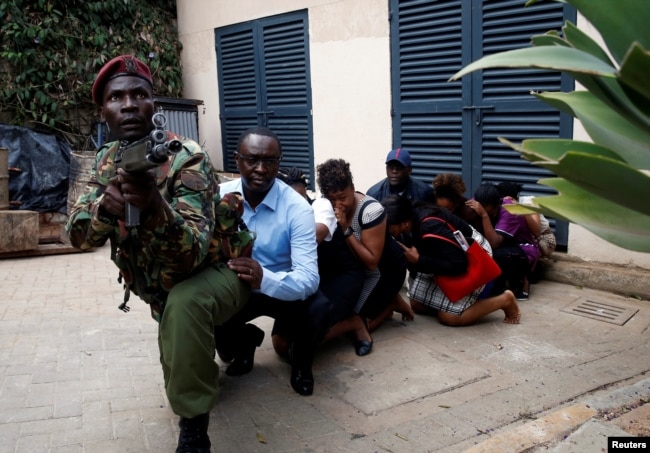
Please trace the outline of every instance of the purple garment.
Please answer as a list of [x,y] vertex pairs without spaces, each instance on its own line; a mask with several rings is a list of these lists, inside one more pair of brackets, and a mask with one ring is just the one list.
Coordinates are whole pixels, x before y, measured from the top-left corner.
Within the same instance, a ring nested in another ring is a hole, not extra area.
[[495,231],[502,234],[513,238],[526,255],[530,264],[534,264],[540,257],[540,251],[533,235],[529,229],[524,216],[511,214],[502,206],[513,202],[508,199],[503,199],[502,205],[500,209],[498,220],[495,226]]

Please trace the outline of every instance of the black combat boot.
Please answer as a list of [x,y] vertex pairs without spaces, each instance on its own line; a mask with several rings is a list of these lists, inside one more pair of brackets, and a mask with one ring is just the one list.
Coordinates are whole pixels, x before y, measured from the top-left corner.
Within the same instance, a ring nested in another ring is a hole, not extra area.
[[179,422],[180,432],[176,453],[210,453],[211,442],[208,436],[207,430],[209,422],[209,413],[205,413],[192,418],[181,417]]

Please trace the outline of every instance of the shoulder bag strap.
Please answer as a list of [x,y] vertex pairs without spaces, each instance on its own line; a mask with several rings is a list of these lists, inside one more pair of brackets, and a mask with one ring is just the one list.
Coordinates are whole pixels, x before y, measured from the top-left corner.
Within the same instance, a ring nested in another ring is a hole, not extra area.
[[454,240],[451,240],[443,236],[438,235],[429,233],[430,234],[425,234],[421,237],[424,238],[436,238],[441,239],[448,242],[453,244],[458,247],[461,248],[460,244],[458,244],[458,242]]
[[[462,249],[462,248],[458,242],[450,239],[443,236],[430,233],[422,234],[422,238],[436,238],[441,239],[453,244],[458,247]],[[457,230],[449,223],[443,219],[439,217],[434,216],[430,216],[423,219],[421,222],[422,223],[429,220],[437,220],[446,224],[449,228],[453,232]]]
[[420,222],[422,223],[429,220],[434,220],[434,219],[446,224],[450,229],[452,232],[456,231],[456,228],[451,224],[442,218],[435,216],[430,216],[425,218]]

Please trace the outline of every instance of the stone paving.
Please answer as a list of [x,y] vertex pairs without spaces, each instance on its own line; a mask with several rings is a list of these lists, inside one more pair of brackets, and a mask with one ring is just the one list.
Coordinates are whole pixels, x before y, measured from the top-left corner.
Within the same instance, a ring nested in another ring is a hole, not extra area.
[[[251,373],[239,378],[221,375],[222,397],[211,413],[210,434],[215,452],[415,452],[503,451],[507,443],[522,445],[520,451],[566,436],[579,425],[540,425],[562,411],[575,414],[582,401],[642,380],[650,368],[650,306],[648,302],[545,280],[532,286],[530,300],[522,303],[522,324],[515,326],[502,323],[503,313],[494,313],[473,327],[455,328],[441,326],[434,318],[418,317],[412,322],[402,322],[397,315],[374,334],[375,346],[371,355],[357,358],[348,339],[342,338],[320,347],[314,367],[316,385],[313,397],[300,397],[288,386],[289,365],[276,357],[269,342],[270,318],[255,321],[268,332]],[[157,324],[150,318],[147,306],[133,297],[129,314],[117,310],[123,295],[116,269],[108,258],[108,246],[93,252],[0,260],[2,295],[0,302],[0,452],[174,452],[178,435],[177,418],[170,410],[164,391],[156,340]],[[580,300],[607,303],[635,313],[623,326],[580,316],[565,310]],[[531,425],[539,437],[531,436]]]

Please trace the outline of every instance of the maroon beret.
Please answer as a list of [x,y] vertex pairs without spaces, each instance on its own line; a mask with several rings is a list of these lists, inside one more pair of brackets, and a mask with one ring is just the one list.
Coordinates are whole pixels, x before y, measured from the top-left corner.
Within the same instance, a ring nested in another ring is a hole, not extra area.
[[103,91],[107,82],[112,79],[121,76],[136,76],[148,81],[153,89],[153,81],[149,67],[143,62],[131,55],[122,55],[112,59],[105,64],[98,73],[92,86],[92,99],[98,105],[102,105],[103,99]]

